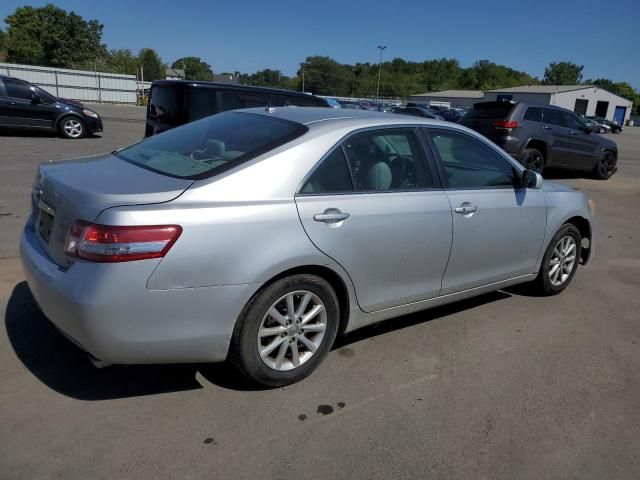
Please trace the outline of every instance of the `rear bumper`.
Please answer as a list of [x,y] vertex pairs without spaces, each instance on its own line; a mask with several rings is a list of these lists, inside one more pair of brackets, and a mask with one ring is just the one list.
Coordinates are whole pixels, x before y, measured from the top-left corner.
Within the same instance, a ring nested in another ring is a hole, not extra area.
[[145,283],[159,262],[155,260],[109,264],[78,262],[65,271],[56,265],[42,248],[34,231],[28,223],[21,240],[20,252],[27,283],[44,314],[67,336],[97,359],[107,362],[123,364],[156,363],[210,362],[225,360],[236,319],[244,306],[260,285],[255,284],[164,290],[148,290]]

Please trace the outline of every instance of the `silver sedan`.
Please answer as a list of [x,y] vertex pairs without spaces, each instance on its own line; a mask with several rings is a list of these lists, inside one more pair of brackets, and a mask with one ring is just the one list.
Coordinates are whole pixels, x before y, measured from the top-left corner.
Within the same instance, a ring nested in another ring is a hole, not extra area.
[[230,361],[252,381],[271,386],[290,384],[309,375],[329,353],[336,336],[380,321],[524,282],[546,295],[558,294],[569,285],[578,267],[594,255],[592,207],[583,194],[544,180],[477,133],[455,124],[365,111],[286,107],[226,112],[180,127],[107,155],[40,165],[34,184],[32,213],[21,239],[21,255],[29,286],[44,313],[68,338],[102,364]]

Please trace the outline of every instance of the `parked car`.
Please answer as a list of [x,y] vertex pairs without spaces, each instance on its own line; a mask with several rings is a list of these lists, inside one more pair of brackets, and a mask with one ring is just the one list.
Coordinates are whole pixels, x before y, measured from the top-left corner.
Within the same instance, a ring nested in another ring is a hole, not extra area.
[[42,131],[54,132],[67,139],[78,139],[103,130],[102,118],[94,111],[84,106],[80,102],[57,98],[41,88],[26,81],[5,75],[0,75],[0,128]]
[[590,118],[585,117],[581,117],[582,121],[594,132],[601,133],[599,134],[611,133],[611,127],[607,125],[598,122]]
[[330,107],[335,108],[342,108],[342,106],[338,100],[334,98],[330,98],[326,97],[324,99],[325,101]]
[[33,210],[22,235],[20,251],[28,285],[45,315],[73,342],[103,362],[120,364],[231,361],[245,376],[262,385],[287,385],[308,376],[329,352],[337,335],[380,321],[528,281],[541,294],[554,295],[568,287],[579,265],[587,263],[594,250],[591,206],[583,194],[550,182],[523,167],[487,139],[459,125],[414,117],[350,110],[336,118],[331,110],[320,108],[258,108],[218,114],[166,132],[110,154],[78,160],[41,164],[33,193]]
[[235,109],[258,107],[294,106],[303,107],[316,106],[325,107],[329,106],[324,99],[300,92],[277,89],[202,81],[160,80],[152,83],[147,107],[145,137],[160,133],[170,129],[214,114]]
[[412,107],[408,106],[404,108],[399,108],[393,109],[393,113],[397,113],[402,114],[411,115],[419,117],[432,119],[439,120],[444,120],[443,117],[436,114],[429,109],[418,107]]
[[479,102],[458,122],[481,133],[505,150],[527,168],[541,173],[545,168],[556,167],[593,172],[596,178],[609,179],[617,169],[618,148],[615,142],[593,133],[590,128],[574,113],[563,108],[547,105],[531,105],[521,102],[517,103],[501,101],[497,102]]
[[436,113],[442,117],[446,120],[452,122],[458,122],[462,117],[466,113],[462,110],[456,109],[449,109],[445,110],[441,110]]
[[622,132],[625,128],[623,126],[611,121],[601,117],[594,116],[592,117],[586,117],[597,122],[601,124],[609,127],[612,133],[618,134]]

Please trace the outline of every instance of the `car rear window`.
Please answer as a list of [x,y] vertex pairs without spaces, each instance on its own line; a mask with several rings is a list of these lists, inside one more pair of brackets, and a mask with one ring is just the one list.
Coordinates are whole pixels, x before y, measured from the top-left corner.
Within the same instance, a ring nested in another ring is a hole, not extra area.
[[149,116],[157,122],[161,123],[174,125],[179,123],[179,117],[181,109],[181,101],[182,89],[170,87],[155,86],[151,88],[149,103]]
[[267,152],[302,135],[308,130],[306,126],[285,120],[253,113],[227,112],[202,119],[146,139],[128,148],[115,152],[116,157],[146,169],[177,178],[198,179],[210,177],[234,167],[250,159]]
[[510,102],[482,102],[474,105],[473,109],[468,112],[465,116],[465,121],[480,119],[489,119],[493,120],[500,119],[506,119],[509,115],[514,106],[514,104]]

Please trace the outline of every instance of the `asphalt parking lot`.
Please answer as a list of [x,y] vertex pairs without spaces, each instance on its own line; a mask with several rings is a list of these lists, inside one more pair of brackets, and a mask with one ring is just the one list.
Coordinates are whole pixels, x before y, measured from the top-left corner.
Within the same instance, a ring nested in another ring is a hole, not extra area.
[[42,162],[110,151],[140,139],[144,129],[142,108],[96,106],[105,119],[105,132],[97,137],[73,141],[42,135],[0,135],[0,310],[5,326],[0,333],[0,477],[4,479],[171,478],[371,478],[527,478],[640,479],[640,145],[640,128],[629,127],[620,135],[610,135],[622,151],[617,175],[604,182],[562,172],[549,172],[549,177],[583,191],[595,201],[598,223],[597,256],[588,266],[579,270],[569,290],[553,298],[530,297],[519,289],[497,292],[464,302],[392,320],[342,338],[320,368],[304,382],[282,389],[255,390],[226,365],[182,365],[115,367],[98,370],[48,323],[35,305],[23,277],[17,256],[19,235],[29,208],[29,195],[36,166]]

